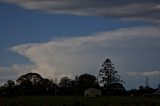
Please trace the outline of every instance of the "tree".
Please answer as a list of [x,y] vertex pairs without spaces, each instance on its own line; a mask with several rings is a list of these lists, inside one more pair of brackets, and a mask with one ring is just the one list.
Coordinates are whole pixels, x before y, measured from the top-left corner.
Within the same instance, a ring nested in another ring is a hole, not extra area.
[[60,81],[59,86],[62,88],[70,88],[71,86],[71,79],[70,79],[67,77],[62,77]]
[[48,95],[56,95],[56,88],[58,88],[57,84],[53,82],[54,81],[46,78],[44,79],[43,80],[43,84],[42,84],[36,88],[39,88],[37,90],[41,89],[40,90],[40,92],[43,92],[43,94]]
[[83,90],[86,89],[96,87],[98,86],[98,83],[96,77],[93,75],[91,75],[86,73],[79,76],[79,78],[78,83],[79,87],[83,89]]
[[97,80],[95,76],[90,74],[85,73],[85,74],[80,75],[78,78],[78,90],[79,94],[83,95],[84,94],[84,90],[90,88],[99,88],[99,85]]
[[116,71],[114,66],[113,65],[112,61],[111,60],[107,58],[102,65],[102,68],[100,69],[98,77],[100,84],[104,86],[104,87],[108,87],[112,84],[114,83],[118,83],[123,82],[120,78],[120,74],[119,76],[117,71]]
[[4,89],[2,90],[3,96],[13,96],[15,93],[15,89],[16,85],[15,85],[14,81],[10,80],[8,80],[4,85],[2,88]]
[[30,73],[23,75],[19,77],[16,81],[18,89],[19,90],[21,94],[28,94],[26,95],[31,94],[37,94],[38,92],[42,93],[41,90],[42,87],[44,87],[44,78],[42,78],[39,74],[35,73]]
[[26,84],[24,83],[29,83],[35,85],[39,83],[42,83],[43,81],[43,79],[39,74],[35,73],[27,73],[27,74],[20,76],[16,81],[17,85]]
[[72,88],[73,87],[72,84],[72,80],[70,78],[66,77],[62,77],[59,83],[60,90],[59,93],[63,95],[69,95],[73,93]]
[[19,93],[23,95],[55,95],[56,93],[56,89],[58,88],[57,84],[53,82],[54,81],[46,78],[41,77],[39,74],[35,73],[29,73],[21,76],[16,80],[18,93]]
[[15,85],[14,81],[10,80],[8,80],[7,83],[4,84],[5,87],[10,88],[14,88],[15,86]]

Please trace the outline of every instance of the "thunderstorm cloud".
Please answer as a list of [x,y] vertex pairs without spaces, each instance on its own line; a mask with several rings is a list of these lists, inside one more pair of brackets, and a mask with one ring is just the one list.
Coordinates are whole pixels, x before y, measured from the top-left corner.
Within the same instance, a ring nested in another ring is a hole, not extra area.
[[70,76],[85,73],[91,73],[97,75],[101,65],[105,58],[110,58],[114,63],[116,68],[123,77],[126,72],[135,72],[140,70],[140,72],[160,69],[160,59],[157,52],[160,52],[160,35],[159,37],[160,32],[159,28],[151,27],[139,27],[137,28],[124,28],[112,31],[105,32],[101,32],[90,35],[83,37],[76,37],[68,39],[68,38],[62,40],[50,41],[42,43],[32,43],[17,45],[13,47],[9,48],[10,51],[15,52],[29,59],[33,63],[34,67],[28,66],[31,68],[26,68],[26,64],[24,69],[30,69],[29,73],[30,72],[35,72],[39,73],[45,77],[52,77],[52,78],[56,77],[60,78],[64,76]]

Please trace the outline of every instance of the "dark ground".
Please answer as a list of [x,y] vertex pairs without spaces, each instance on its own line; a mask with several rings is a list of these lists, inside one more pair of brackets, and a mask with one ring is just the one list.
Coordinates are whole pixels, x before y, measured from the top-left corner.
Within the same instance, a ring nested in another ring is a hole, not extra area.
[[89,98],[77,96],[78,97],[74,96],[21,96],[17,97],[12,97],[8,98],[4,97],[0,97],[0,106],[160,106],[160,97],[129,97],[125,96],[113,97],[97,97]]

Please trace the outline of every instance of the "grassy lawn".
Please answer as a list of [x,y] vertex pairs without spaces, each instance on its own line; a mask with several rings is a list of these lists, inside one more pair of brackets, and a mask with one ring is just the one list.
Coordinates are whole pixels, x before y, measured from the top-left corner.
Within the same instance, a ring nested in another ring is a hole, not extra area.
[[20,96],[16,98],[6,98],[0,97],[0,106],[160,106],[160,97],[103,97],[87,98],[83,97],[69,96]]

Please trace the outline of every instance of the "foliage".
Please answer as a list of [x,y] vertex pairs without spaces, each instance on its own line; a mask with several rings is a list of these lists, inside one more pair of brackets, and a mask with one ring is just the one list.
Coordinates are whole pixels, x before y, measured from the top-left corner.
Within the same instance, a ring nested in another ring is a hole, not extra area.
[[94,88],[98,86],[98,83],[96,77],[92,75],[86,73],[79,76],[79,81],[78,81],[80,89],[81,88],[86,89],[90,88]]
[[14,81],[10,80],[8,80],[7,83],[4,84],[4,87],[13,88],[15,87],[15,85]]
[[90,88],[99,88],[99,85],[95,76],[90,74],[85,73],[85,74],[80,75],[78,79],[78,84],[79,92],[83,95],[84,94],[84,90]]
[[[14,81],[8,80],[0,89],[0,95],[6,96],[7,95],[84,95],[84,90],[90,88],[96,88],[101,89],[101,88],[96,77],[94,75],[88,74],[86,73],[79,76],[78,75],[73,79],[66,77],[61,78],[61,79],[58,85],[51,80],[46,78],[40,77],[42,76],[37,73],[28,73],[26,74],[21,76],[16,80],[16,84],[15,85]],[[100,69],[99,78],[103,79],[100,81],[105,85],[109,84],[108,85],[108,87],[115,90],[115,89],[117,90],[113,92],[117,92],[120,89],[124,89],[123,85],[117,82],[121,82],[120,77],[115,70],[111,61],[109,60],[111,59],[106,59],[106,60],[102,66],[102,67],[101,71]],[[109,91],[110,92],[112,91],[102,89],[105,93]]]
[[60,81],[59,86],[62,88],[70,88],[72,86],[71,83],[71,79],[70,79],[67,77],[62,77]]
[[146,94],[151,94],[157,90],[152,88],[151,89],[148,85],[147,87],[140,86],[139,89],[133,89],[129,91],[126,91],[122,83],[123,82],[114,67],[110,59],[106,59],[102,65],[102,67],[99,72],[99,76],[98,77],[101,85],[103,85],[104,86],[100,86],[96,77],[93,75],[85,73],[86,74],[81,74],[80,76],[76,75],[74,79],[71,79],[67,77],[63,77],[58,84],[51,79],[44,78],[40,75],[36,73],[28,73],[19,77],[16,81],[16,84],[14,81],[10,80],[7,81],[4,85],[0,87],[0,96],[11,97],[17,96],[20,95],[84,95],[84,90],[90,88],[96,88],[101,90],[102,91],[102,95],[116,96],[125,95],[129,95],[142,96]]
[[59,90],[60,94],[70,95],[68,94],[73,95],[82,95],[84,94],[84,90],[90,88],[95,88],[99,87],[96,77],[92,75],[86,73],[81,75],[78,77],[77,75],[74,80],[67,78],[69,77],[65,77],[61,78],[60,83],[59,81],[60,92]]
[[155,92],[157,89],[154,89],[150,87],[139,86],[139,89],[132,89],[128,91],[130,95],[135,96],[140,96],[149,95]]
[[62,95],[67,95],[72,94],[72,89],[73,85],[72,84],[72,80],[67,77],[62,77],[59,83],[60,91],[59,93]]
[[114,66],[113,65],[112,61],[110,59],[106,59],[102,65],[102,67],[99,72],[98,79],[99,77],[99,81],[102,86],[107,87],[111,85],[113,83],[117,83],[124,82],[120,79],[120,75],[118,75],[118,71],[116,71]]
[[15,83],[13,82],[15,81],[9,80],[3,85],[5,86],[2,86],[0,90],[0,94],[8,97],[11,96],[15,95],[16,87]]
[[8,80],[7,83],[5,83],[3,87],[2,86],[0,90],[2,93],[0,94],[6,96],[10,95],[14,95],[12,94],[17,95],[44,95],[55,94],[55,89],[57,85],[51,80],[42,78],[39,74],[35,73],[30,73],[23,75],[19,77],[16,81],[16,85],[14,82],[15,81]]

